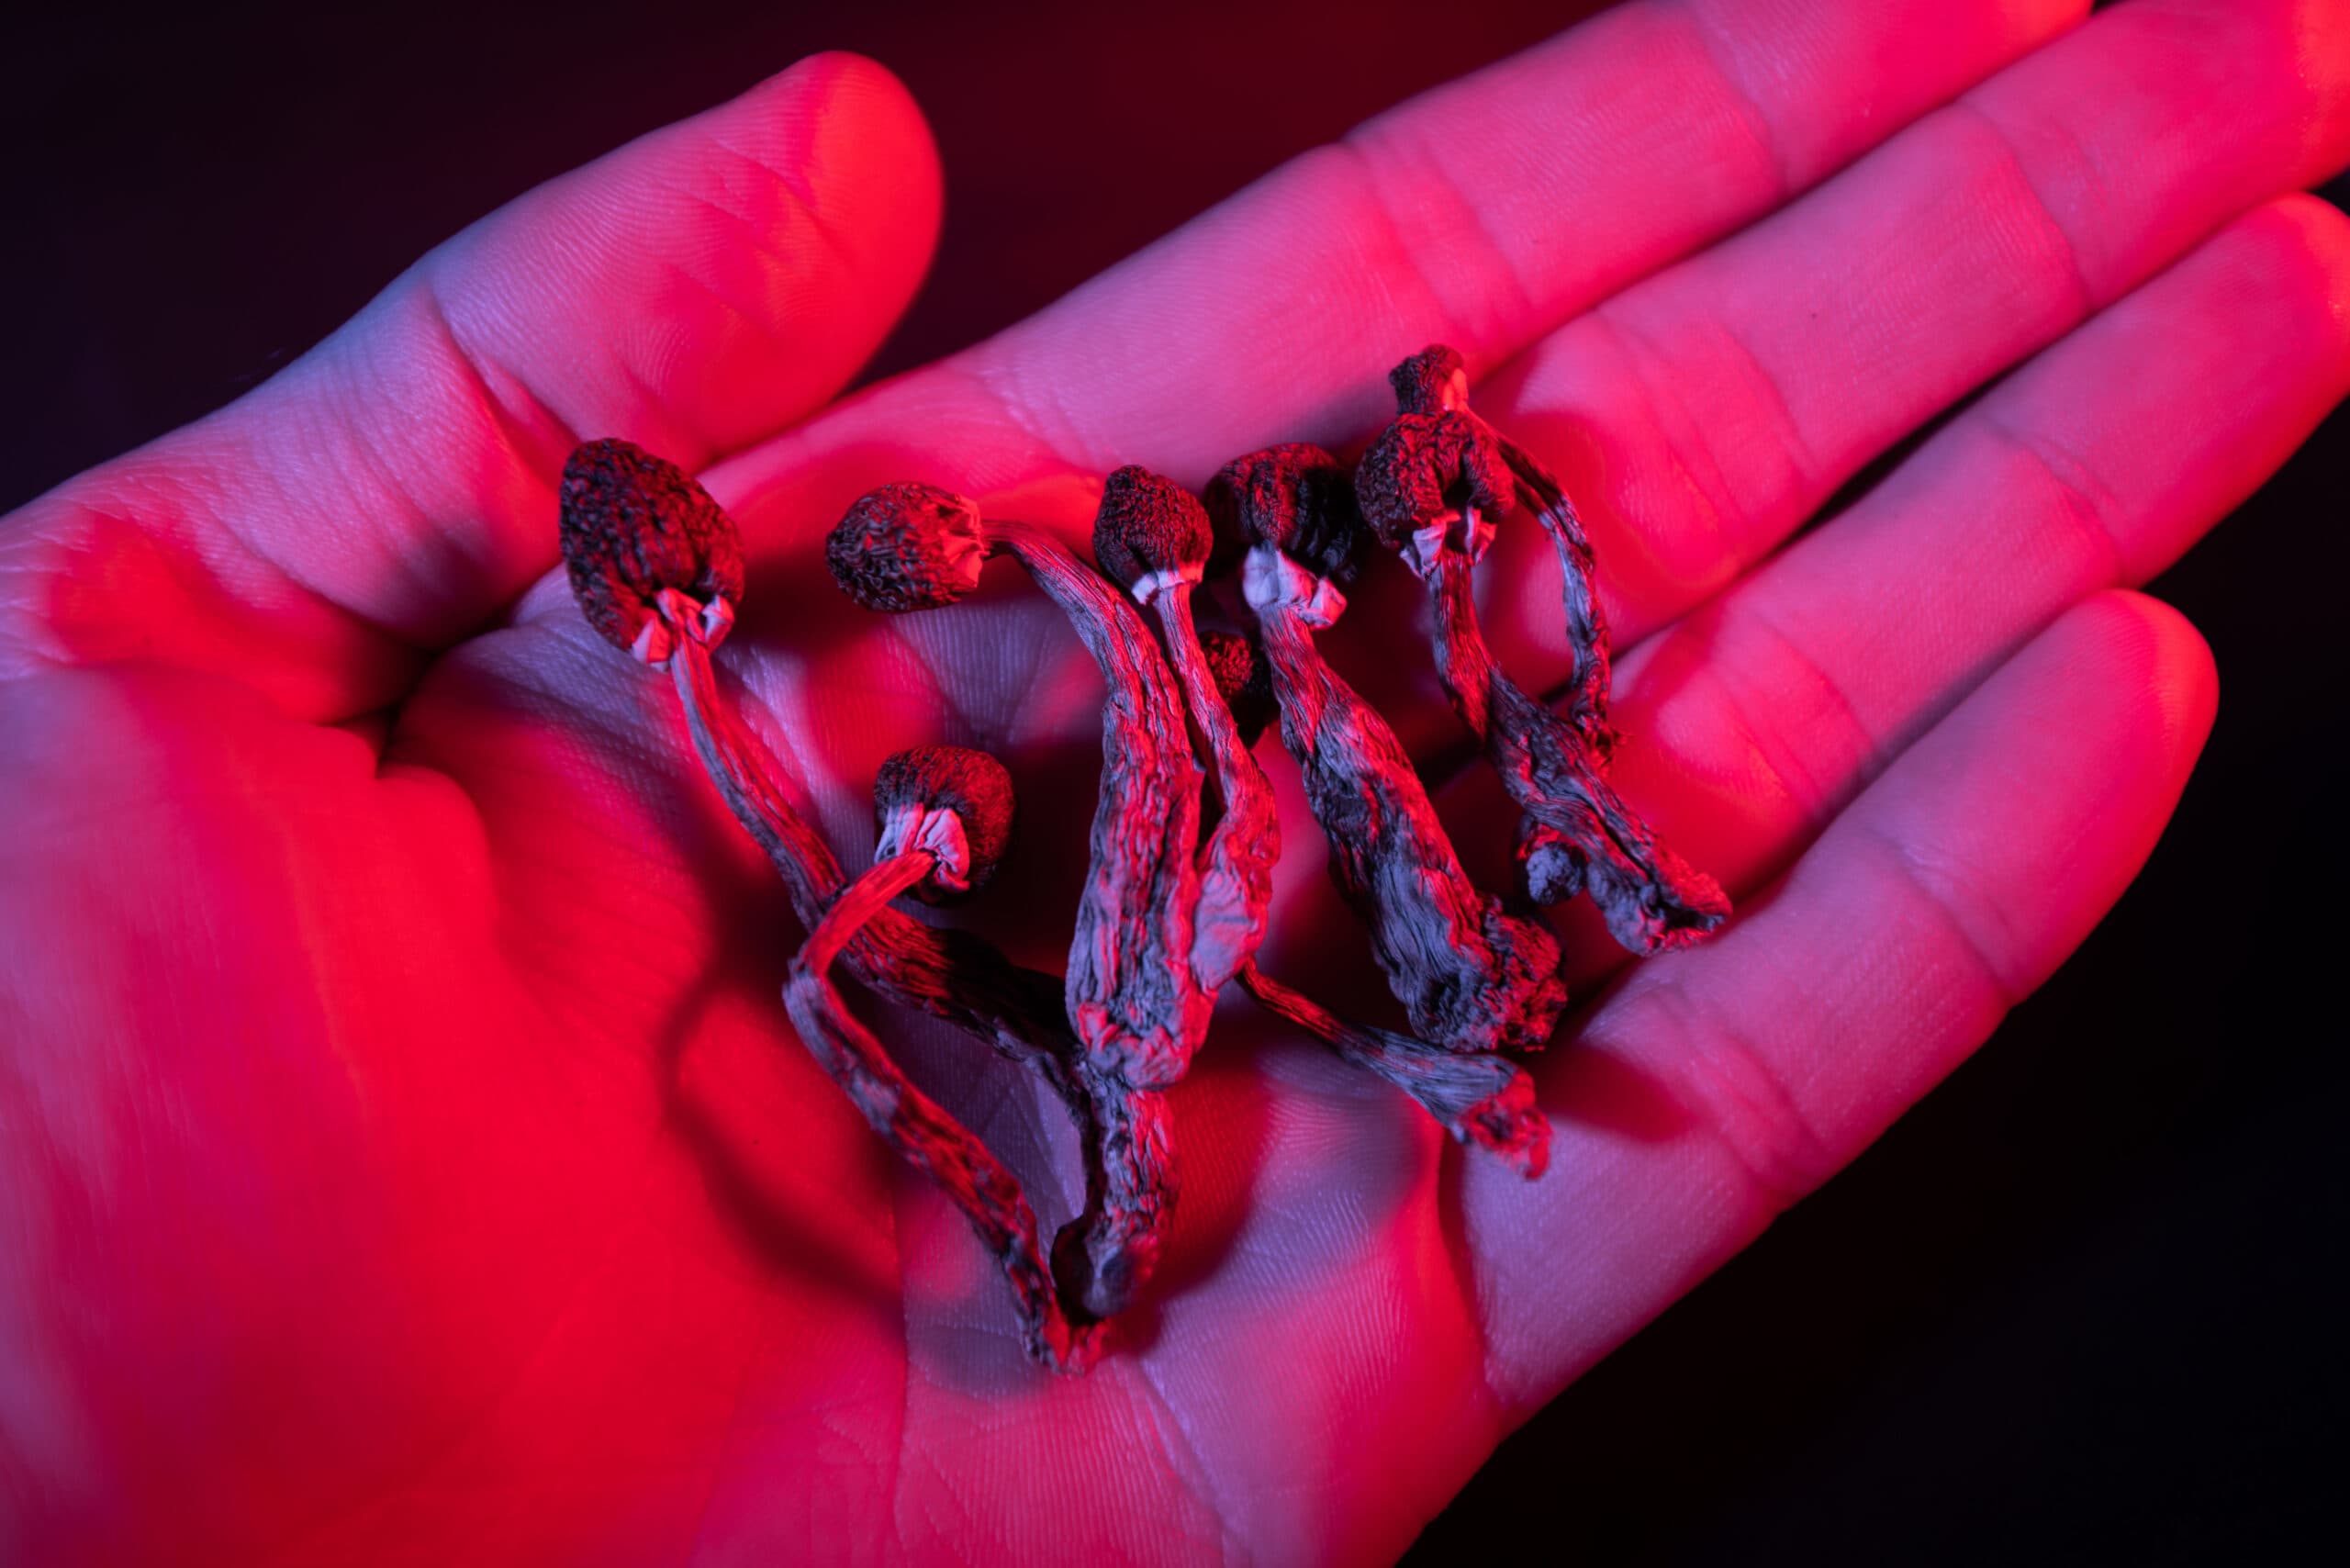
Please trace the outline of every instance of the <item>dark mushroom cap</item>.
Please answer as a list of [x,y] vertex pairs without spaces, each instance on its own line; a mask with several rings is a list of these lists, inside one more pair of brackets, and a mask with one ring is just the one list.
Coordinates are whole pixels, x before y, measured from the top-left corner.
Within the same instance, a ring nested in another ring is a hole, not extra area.
[[957,601],[976,588],[985,549],[982,521],[975,503],[942,487],[912,481],[885,485],[857,498],[826,539],[826,561],[834,579],[847,595],[867,609],[890,613],[941,607]]
[[1232,461],[1211,480],[1205,501],[1217,529],[1245,548],[1262,543],[1280,549],[1315,575],[1343,583],[1352,578],[1361,523],[1354,487],[1344,465],[1320,447],[1302,442],[1279,445]]
[[1461,411],[1407,413],[1398,416],[1366,451],[1355,476],[1355,490],[1364,521],[1388,548],[1401,548],[1413,532],[1445,510],[1473,505],[1489,519],[1505,515],[1516,502],[1513,477],[1495,439],[1477,419]]
[[584,442],[572,453],[562,472],[559,497],[559,535],[571,586],[586,619],[602,638],[629,652],[648,622],[658,618],[653,600],[665,588],[674,588],[704,604],[718,597],[738,605],[745,584],[739,536],[733,522],[698,483],[676,465],[625,441],[610,438]]
[[[953,745],[924,745],[900,751],[887,758],[877,772],[874,790],[877,819],[884,823],[893,808],[908,804],[953,811],[961,822],[971,858],[966,880],[973,890],[991,878],[1009,841],[1015,803],[1011,778],[1000,761],[983,751]],[[954,894],[930,877],[912,890],[927,902],[937,902]]]
[[1203,569],[1213,541],[1207,511],[1192,494],[1174,481],[1137,465],[1127,465],[1108,476],[1094,523],[1093,550],[1101,568],[1127,588],[1149,574]]
[[1202,633],[1201,644],[1217,690],[1227,705],[1244,744],[1251,748],[1278,714],[1277,700],[1272,688],[1270,664],[1254,637],[1219,631]]
[[1432,344],[1399,364],[1387,375],[1401,412],[1431,414],[1441,410],[1444,390],[1453,375],[1465,371],[1465,361],[1458,352],[1444,344]]

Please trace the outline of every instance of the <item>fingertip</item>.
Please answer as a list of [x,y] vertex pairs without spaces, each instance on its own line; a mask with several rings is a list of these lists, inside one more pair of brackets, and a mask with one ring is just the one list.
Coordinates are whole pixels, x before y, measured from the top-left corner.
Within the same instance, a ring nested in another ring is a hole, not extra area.
[[800,172],[801,195],[823,217],[850,218],[844,238],[865,241],[874,259],[913,263],[915,277],[928,263],[941,214],[943,184],[936,140],[912,92],[887,65],[850,50],[828,50],[803,58],[749,89],[722,110],[739,115],[749,140],[743,150],[770,167]]
[[2330,351],[2329,362],[2339,383],[2350,383],[2350,216],[2319,196],[2297,191],[2267,202],[2243,220],[2242,227],[2269,243],[2279,295],[2310,313],[2312,339]]
[[2218,675],[2214,653],[2199,629],[2177,609],[2157,599],[2131,589],[2116,588],[2097,593],[2080,602],[2051,630],[2054,635],[2077,635],[2087,642],[2087,657],[2106,670],[2124,697],[2137,705],[2134,726],[2157,738],[2156,757],[2165,764],[2175,792],[2199,756],[2212,725],[2217,705]]
[[941,215],[939,157],[926,120],[904,84],[882,65],[861,55],[834,50],[800,60],[730,100],[632,144],[548,188],[554,198],[518,228],[516,243],[534,246],[550,230],[580,236],[552,271],[579,301],[565,322],[626,367],[598,381],[595,418],[565,409],[573,427],[626,434],[692,467],[774,432],[833,397],[874,351],[910,301],[930,263]]
[[2175,809],[2210,726],[2218,689],[2210,652],[2199,633],[2175,610],[2135,591],[2112,589],[2087,596],[2057,617],[1903,756],[1852,809],[1877,840],[1900,846],[1905,872],[1951,913],[2001,993],[2011,1001],[2034,990],[2099,920],[2143,866]]

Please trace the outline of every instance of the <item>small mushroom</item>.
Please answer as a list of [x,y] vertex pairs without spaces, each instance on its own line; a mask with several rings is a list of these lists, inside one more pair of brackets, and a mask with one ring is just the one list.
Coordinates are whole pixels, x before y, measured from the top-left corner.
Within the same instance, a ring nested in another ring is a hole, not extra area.
[[[1435,611],[1437,667],[1456,711],[1475,736],[1523,816],[1517,841],[1528,896],[1548,905],[1588,890],[1617,942],[1641,954],[1684,946],[1714,931],[1727,916],[1729,905],[1719,886],[1663,846],[1606,779],[1606,640],[1592,586],[1589,543],[1556,481],[1469,409],[1465,368],[1457,352],[1438,344],[1402,363],[1390,375],[1401,411],[1370,446],[1355,476],[1358,499],[1375,535],[1428,585]],[[1471,572],[1493,537],[1494,519],[1509,512],[1521,494],[1554,536],[1565,572],[1568,629],[1575,652],[1564,714],[1527,694],[1495,665],[1478,622]]]
[[1220,525],[1244,542],[1243,593],[1254,611],[1278,701],[1283,741],[1300,767],[1312,809],[1328,841],[1330,876],[1371,933],[1375,954],[1417,1037],[1456,1053],[1541,1047],[1567,1002],[1557,942],[1544,925],[1513,916],[1472,884],[1394,732],[1323,659],[1312,633],[1335,622],[1346,601],[1335,580],[1348,571],[1361,526],[1348,474],[1327,452],[1294,443],[1239,458],[1216,476],[1207,498]]
[[1063,1312],[1044,1250],[1037,1221],[1017,1178],[971,1132],[907,1080],[878,1039],[848,1010],[828,974],[843,946],[902,892],[934,901],[968,891],[990,877],[1009,836],[1013,813],[1012,782],[999,762],[983,753],[952,746],[925,746],[894,755],[879,769],[875,790],[880,834],[874,866],[844,890],[811,932],[791,963],[783,1000],[803,1042],[878,1134],[937,1183],[961,1209],[1012,1284],[1029,1352],[1059,1371],[1082,1371],[1099,1352],[1099,1333]]

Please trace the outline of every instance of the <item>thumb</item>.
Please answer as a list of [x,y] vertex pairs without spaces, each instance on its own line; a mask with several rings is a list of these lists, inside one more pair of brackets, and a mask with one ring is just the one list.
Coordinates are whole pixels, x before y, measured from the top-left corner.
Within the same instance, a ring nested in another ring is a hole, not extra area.
[[691,467],[777,431],[832,397],[878,343],[919,284],[938,228],[937,155],[918,109],[893,75],[862,57],[834,53],[809,58],[733,101],[647,136],[520,197],[431,252],[347,324],[276,377],[216,414],[64,484],[0,524],[0,673],[139,658],[216,673],[252,685],[297,717],[330,720],[379,706],[407,689],[431,653],[466,633],[554,564],[554,483],[577,439],[622,434]]

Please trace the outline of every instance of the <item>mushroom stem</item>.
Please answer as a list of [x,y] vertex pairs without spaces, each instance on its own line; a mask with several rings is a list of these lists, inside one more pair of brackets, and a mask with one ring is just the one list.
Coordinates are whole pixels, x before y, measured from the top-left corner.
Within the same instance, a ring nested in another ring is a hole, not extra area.
[[1617,942],[1636,952],[1652,952],[1694,943],[1718,925],[1729,908],[1718,886],[1657,841],[1647,823],[1624,802],[1597,764],[1591,745],[1563,718],[1526,692],[1498,668],[1482,634],[1474,605],[1471,560],[1459,550],[1446,550],[1427,577],[1438,616],[1438,669],[1461,719],[1483,741],[1488,759],[1528,820],[1519,850],[1541,902],[1557,902],[1579,890],[1588,890]]
[[1538,1179],[1548,1168],[1551,1126],[1536,1105],[1532,1080],[1516,1061],[1498,1054],[1467,1055],[1446,1051],[1407,1036],[1347,1021],[1267,974],[1253,959],[1239,971],[1240,985],[1262,1007],[1318,1038],[1342,1059],[1376,1074],[1420,1103],[1457,1143],[1476,1143],[1499,1156],[1527,1180]]
[[933,874],[939,862],[931,851],[918,847],[881,861],[845,888],[813,928],[792,963],[784,993],[785,1005],[804,1044],[874,1128],[945,1192],[966,1216],[1013,1287],[1028,1352],[1058,1372],[1083,1372],[1099,1353],[1099,1331],[1073,1322],[1062,1309],[1043,1249],[1039,1225],[1016,1177],[971,1132],[907,1080],[875,1036],[851,1014],[828,975],[833,959],[894,898]]
[[1201,883],[1196,865],[1201,780],[1174,677],[1136,610],[1056,535],[1024,521],[984,518],[968,499],[930,486],[901,482],[860,497],[827,539],[827,563],[843,589],[869,608],[894,611],[948,604],[975,587],[984,559],[1009,553],[1063,611],[1103,674],[1102,770],[1091,835],[1091,863],[1075,924],[1062,1000],[1080,1048],[1071,1073],[1091,1103],[1086,1212],[1064,1227],[1052,1248],[1055,1271],[1069,1300],[1098,1319],[1125,1306],[1155,1264],[1172,1203],[1162,1089],[1181,1077],[1206,1027],[1214,998],[1193,982],[1190,956]]
[[1109,475],[1094,523],[1093,549],[1102,571],[1158,617],[1163,646],[1182,692],[1192,732],[1205,745],[1215,819],[1196,856],[1200,887],[1189,961],[1194,984],[1211,998],[1234,975],[1263,939],[1280,836],[1272,792],[1225,699],[1192,614],[1192,595],[1205,570],[1214,544],[1211,522],[1198,498],[1175,482],[1136,465]]
[[1492,436],[1512,475],[1519,499],[1531,510],[1552,541],[1562,568],[1562,603],[1572,660],[1557,711],[1584,737],[1603,764],[1615,744],[1606,713],[1610,671],[1610,637],[1605,616],[1595,591],[1595,556],[1578,513],[1559,480],[1528,451],[1479,418],[1479,422]]
[[[940,1016],[988,1041],[999,1053],[1035,1070],[1086,1126],[1091,1112],[1070,1070],[1078,1051],[1060,1003],[1060,982],[1054,977],[1014,965],[986,940],[961,929],[932,927],[886,906],[852,931],[844,961],[857,982],[895,1005]],[[685,710],[693,745],[713,783],[745,832],[764,849],[784,882],[802,927],[812,931],[849,881],[835,856],[779,790],[780,766],[722,700],[708,644],[688,630],[668,660],[669,672]],[[689,628],[691,618],[666,618]]]
[[1543,925],[1512,916],[1471,883],[1399,740],[1382,717],[1344,682],[1318,653],[1311,628],[1332,622],[1344,599],[1274,547],[1259,543],[1249,552],[1246,583],[1273,678],[1284,743],[1302,768],[1310,805],[1328,839],[1330,876],[1371,931],[1376,954],[1418,1037],[1456,1053],[1541,1048],[1567,1002],[1556,941]]
[[1196,983],[1212,994],[1243,969],[1266,935],[1273,868],[1280,856],[1278,816],[1270,785],[1216,689],[1192,614],[1189,586],[1160,594],[1155,603],[1170,657],[1185,692],[1192,720],[1205,740],[1214,767],[1211,780],[1221,812],[1203,849],[1200,895],[1192,964]]
[[[1720,887],[1667,849],[1605,780],[1612,738],[1606,725],[1607,636],[1593,588],[1593,554],[1581,524],[1554,477],[1469,409],[1465,367],[1457,353],[1436,344],[1390,372],[1400,412],[1367,450],[1357,476],[1358,495],[1374,531],[1428,585],[1437,612],[1437,666],[1456,711],[1478,740],[1521,813],[1518,852],[1528,893],[1547,905],[1589,890],[1616,941],[1634,952],[1649,953],[1689,945],[1715,930],[1729,912]],[[1479,631],[1469,572],[1492,534],[1488,516],[1507,511],[1521,497],[1534,509],[1561,556],[1571,659],[1564,713],[1529,697],[1495,666]]]
[[989,520],[989,553],[1009,552],[1064,610],[1104,677],[1103,769],[1091,837],[1091,868],[1074,934],[1064,990],[1069,1018],[1082,1049],[1076,1075],[1091,1094],[1102,1186],[1055,1239],[1052,1265],[1062,1290],[1097,1320],[1125,1309],[1155,1271],[1175,1201],[1164,1090],[1186,1071],[1213,1014],[1214,992],[1196,984],[1191,953],[1202,884],[1192,859],[1198,838],[1200,770],[1192,751],[1174,678],[1134,607],[1054,535],[1023,521]]

